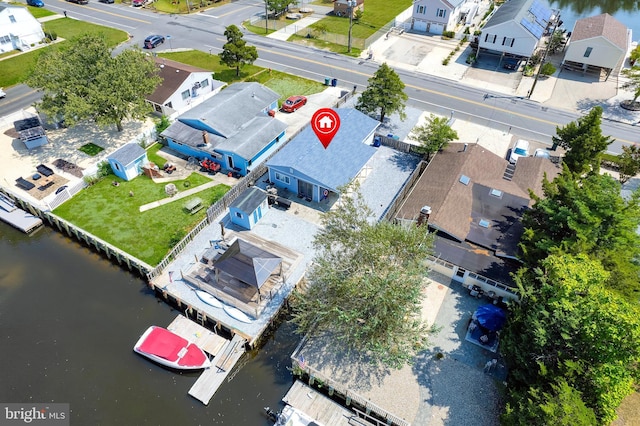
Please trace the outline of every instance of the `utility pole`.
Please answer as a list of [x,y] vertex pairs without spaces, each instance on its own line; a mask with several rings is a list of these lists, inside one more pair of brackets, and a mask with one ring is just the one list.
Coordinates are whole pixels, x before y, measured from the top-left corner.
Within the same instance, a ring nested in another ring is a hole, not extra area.
[[268,34],[268,5],[267,0],[263,0],[265,1],[265,34]]
[[351,53],[352,36],[353,16],[353,8],[357,5],[357,1],[355,0],[348,0],[347,5],[348,5],[349,17],[349,21],[348,42],[348,48],[347,53]]
[[[530,99],[536,86],[538,80],[541,72],[542,67],[550,49],[552,37],[556,30],[558,26],[562,24],[562,21],[560,21],[560,16],[559,11],[556,11],[555,24],[553,30],[547,43],[547,45],[543,55],[537,72],[532,86],[527,96],[527,99]],[[548,30],[549,25],[547,25]]]

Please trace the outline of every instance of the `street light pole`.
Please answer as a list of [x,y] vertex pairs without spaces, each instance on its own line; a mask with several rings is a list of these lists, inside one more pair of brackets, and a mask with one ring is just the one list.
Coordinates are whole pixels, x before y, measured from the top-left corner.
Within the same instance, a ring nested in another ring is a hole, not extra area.
[[349,22],[348,43],[348,48],[347,53],[351,53],[352,36],[353,16],[353,9],[356,5],[357,4],[356,0],[348,0],[347,4],[348,4],[349,18]]
[[267,0],[263,0],[265,1],[265,34],[269,33],[268,32],[268,5]]
[[547,46],[542,57],[540,64],[533,83],[531,88],[527,96],[527,99],[530,99],[536,86],[538,80],[545,60],[550,49],[552,39],[555,32],[557,28],[562,21],[560,21],[560,15],[558,10],[556,18],[553,30],[551,33],[550,38],[547,43]]

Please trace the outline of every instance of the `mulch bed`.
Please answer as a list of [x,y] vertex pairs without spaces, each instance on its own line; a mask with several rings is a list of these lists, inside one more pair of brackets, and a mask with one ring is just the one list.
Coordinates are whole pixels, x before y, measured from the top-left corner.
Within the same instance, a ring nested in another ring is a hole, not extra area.
[[27,191],[30,195],[38,200],[42,199],[54,192],[63,185],[70,181],[64,177],[54,174],[46,178],[43,175],[40,179],[34,180],[33,175],[24,178],[35,185],[35,187],[28,191]]
[[74,164],[62,159],[56,159],[52,164],[63,171],[68,173],[76,177],[80,178],[84,177],[82,172],[84,169]]

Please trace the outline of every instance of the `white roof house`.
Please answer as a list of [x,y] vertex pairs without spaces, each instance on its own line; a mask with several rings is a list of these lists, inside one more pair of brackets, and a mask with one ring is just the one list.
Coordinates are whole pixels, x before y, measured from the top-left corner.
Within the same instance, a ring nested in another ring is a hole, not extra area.
[[15,50],[26,50],[30,49],[32,44],[38,44],[46,37],[41,25],[31,14],[25,7],[0,5],[0,53],[9,52]]
[[412,30],[434,34],[441,34],[445,31],[453,31],[458,24],[463,24],[474,17],[478,9],[478,4],[467,0],[414,0],[412,15]]
[[590,67],[595,67],[607,69],[609,73],[622,63],[630,46],[630,30],[623,24],[610,15],[606,13],[581,19],[576,22],[567,47],[563,63],[571,62],[580,66],[585,71]]
[[502,4],[495,12],[483,28],[478,40],[480,49],[505,54],[513,55],[528,58],[533,54],[545,32],[550,28],[550,24],[556,16],[543,0],[511,0]]

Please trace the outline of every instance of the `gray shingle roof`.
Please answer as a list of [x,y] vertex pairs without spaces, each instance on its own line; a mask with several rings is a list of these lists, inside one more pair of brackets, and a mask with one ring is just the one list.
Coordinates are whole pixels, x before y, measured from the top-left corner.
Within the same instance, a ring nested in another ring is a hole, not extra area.
[[233,207],[245,212],[248,213],[252,212],[261,204],[267,199],[267,195],[265,191],[257,187],[251,187],[247,189],[237,198],[228,206]]
[[236,241],[223,253],[219,259],[214,262],[214,267],[238,279],[243,282],[254,286],[259,289],[268,280],[270,276],[282,262],[281,258],[246,241],[237,238]]
[[110,155],[109,154],[108,159],[112,159],[116,161],[125,166],[127,166],[135,161],[145,154],[145,150],[136,143],[128,143],[120,148]]
[[374,154],[376,149],[362,142],[376,130],[380,123],[357,110],[345,108],[336,110],[340,118],[341,126],[326,150],[308,124],[299,134],[267,162],[268,167],[280,170],[334,191],[351,181]]
[[531,33],[536,39],[540,39],[547,26],[549,20],[552,15],[552,11],[543,0],[509,0],[501,5],[492,16],[484,27],[485,30],[510,21],[514,21]]
[[580,19],[575,23],[573,31],[571,35],[571,41],[577,41],[602,36],[626,52],[628,43],[627,37],[627,27],[623,24],[607,13],[599,15]]

